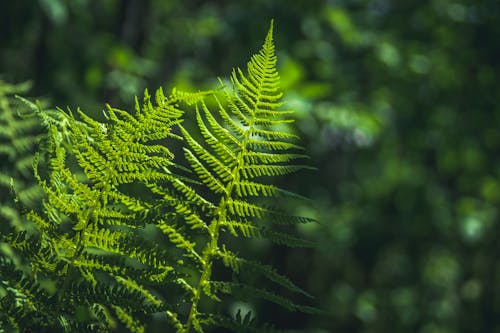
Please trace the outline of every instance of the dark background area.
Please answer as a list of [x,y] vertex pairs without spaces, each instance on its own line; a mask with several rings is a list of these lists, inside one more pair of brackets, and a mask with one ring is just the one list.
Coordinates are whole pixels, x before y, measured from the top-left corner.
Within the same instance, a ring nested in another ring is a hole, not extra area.
[[99,116],[105,102],[130,110],[135,95],[141,95],[144,88],[176,87],[190,91],[214,86],[216,76],[226,78],[234,66],[244,67],[249,55],[259,49],[272,17],[275,21],[275,39],[287,105],[297,111],[293,130],[302,137],[316,171],[305,172],[278,181],[313,200],[309,203],[290,203],[290,211],[316,217],[322,224],[301,227],[299,232],[319,245],[314,251],[256,247],[255,251],[314,295],[318,306],[330,312],[331,316],[310,316],[269,310],[266,304],[252,304],[257,318],[269,318],[280,327],[305,328],[310,332],[395,332],[447,333],[458,332],[500,332],[500,258],[498,205],[500,201],[500,65],[500,2],[495,0],[353,0],[349,1],[277,0],[228,1],[94,0],[3,1],[0,11],[0,79],[13,83],[32,80],[31,96],[43,96],[52,105],[82,109],[87,113]]

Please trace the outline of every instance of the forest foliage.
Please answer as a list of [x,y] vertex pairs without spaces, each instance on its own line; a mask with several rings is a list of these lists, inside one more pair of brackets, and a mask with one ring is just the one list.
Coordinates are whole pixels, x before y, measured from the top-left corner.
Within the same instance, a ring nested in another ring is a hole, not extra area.
[[[332,317],[318,317],[270,310],[265,303],[230,304],[233,314],[240,308],[253,309],[263,320],[318,332],[483,332],[499,330],[498,249],[498,206],[500,195],[498,151],[500,147],[498,90],[499,64],[499,3],[494,0],[435,0],[417,1],[375,0],[262,1],[221,2],[136,0],[110,1],[78,0],[40,0],[4,3],[0,12],[0,71],[3,81],[14,83],[31,80],[34,86],[26,96],[43,96],[48,104],[96,111],[90,116],[102,122],[101,101],[114,105],[134,105],[130,97],[169,83],[184,91],[216,88],[220,82],[210,79],[229,73],[233,64],[244,64],[250,45],[261,38],[262,30],[273,16],[278,26],[279,68],[287,106],[296,110],[288,130],[303,138],[305,150],[318,170],[276,179],[276,184],[311,198],[314,206],[289,201],[288,210],[296,215],[314,216],[323,223],[300,225],[297,233],[318,243],[319,250],[299,249],[284,250],[259,240],[243,248],[256,257],[266,256],[270,263],[314,296],[319,307],[331,310]],[[0,170],[15,171],[3,158]],[[2,182],[2,194],[7,193],[8,183]]]
[[[31,118],[38,119],[48,133],[43,139],[28,138],[29,145],[40,144],[40,148],[33,159],[34,178],[44,196],[41,209],[29,209],[16,192],[17,179],[11,178],[12,202],[17,202],[17,212],[32,225],[23,229],[7,219],[0,236],[4,250],[0,258],[2,273],[0,284],[1,329],[26,331],[103,332],[119,331],[122,326],[132,332],[145,332],[153,317],[170,323],[170,329],[179,333],[204,332],[211,327],[221,327],[236,331],[274,331],[271,326],[252,320],[251,313],[233,315],[203,303],[228,303],[227,298],[247,302],[261,298],[289,310],[314,314],[322,312],[314,307],[298,304],[276,292],[277,287],[312,298],[309,294],[271,266],[239,254],[244,239],[261,238],[290,247],[309,247],[313,244],[288,232],[296,224],[313,223],[315,219],[287,214],[273,197],[295,198],[299,196],[269,183],[268,178],[290,174],[311,167],[294,162],[307,156],[293,152],[303,149],[294,142],[298,137],[279,127],[294,121],[288,116],[294,111],[283,109],[272,24],[259,53],[252,56],[246,69],[234,69],[231,76],[231,89],[222,85],[219,90],[188,93],[174,89],[166,96],[160,87],[153,97],[145,90],[142,104],[137,99],[133,113],[107,105],[104,122],[97,121],[81,111],[45,111],[42,107],[19,97],[32,111]],[[11,120],[10,96],[4,96],[4,117],[12,133],[26,127],[21,116]],[[198,135],[185,129],[183,123],[189,113],[194,111]],[[4,145],[14,161],[17,138],[9,137]],[[171,151],[172,141],[183,148],[183,157],[179,158]],[[233,274],[232,278],[222,278],[220,264]],[[267,290],[263,278],[277,285]],[[46,161],[40,164],[42,154]]]

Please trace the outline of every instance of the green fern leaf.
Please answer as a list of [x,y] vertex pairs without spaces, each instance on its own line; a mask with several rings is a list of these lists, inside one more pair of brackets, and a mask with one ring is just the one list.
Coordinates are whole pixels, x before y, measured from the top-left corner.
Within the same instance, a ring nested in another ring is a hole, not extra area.
[[270,280],[290,290],[295,292],[300,293],[310,298],[314,298],[312,296],[301,288],[294,284],[290,279],[283,275],[279,273],[271,266],[262,264],[258,262],[237,257],[236,254],[230,252],[224,248],[216,253],[222,260],[225,266],[229,267],[238,274],[240,270],[247,270],[256,272],[261,274]]
[[[287,289],[305,295],[309,295],[271,267],[238,257],[224,247],[220,248],[220,234],[226,231],[234,236],[255,237],[265,237],[281,245],[304,246],[310,243],[285,232],[272,230],[274,224],[291,224],[312,222],[309,218],[290,216],[276,209],[267,208],[259,202],[259,198],[282,196],[290,193],[266,182],[266,178],[279,176],[310,168],[305,165],[291,163],[306,156],[295,151],[302,148],[293,142],[297,136],[277,129],[276,125],[281,125],[294,121],[289,117],[292,111],[281,109],[283,94],[280,89],[271,26],[261,51],[250,58],[247,73],[240,69],[234,70],[231,76],[232,90],[222,87],[225,99],[221,101],[215,92],[213,96],[217,109],[217,117],[210,109],[206,98],[195,103],[194,113],[201,140],[183,126],[179,127],[186,144],[184,148],[185,157],[199,185],[190,186],[192,190],[182,192],[184,196],[195,191],[199,197],[210,197],[209,204],[197,198],[195,206],[197,210],[204,213],[199,216],[210,222],[206,242],[202,251],[200,276],[194,294],[186,323],[178,332],[200,331],[202,325],[209,325],[211,321],[200,321],[199,301],[203,295],[216,301],[220,298],[214,293],[218,290],[234,295],[240,289],[290,309],[308,312],[308,308],[296,304],[283,297],[261,289],[229,282],[211,282],[212,262],[218,258],[237,274],[258,273]],[[176,236],[176,242],[188,248],[194,247],[193,243],[184,243],[185,236]],[[182,197],[171,193],[170,198]],[[184,213],[177,209],[176,214]],[[181,234],[183,229],[175,232]]]
[[[242,317],[239,313],[232,319],[211,312],[209,302],[222,302],[228,294],[238,298],[260,298],[290,310],[311,313],[316,311],[266,289],[237,281],[254,281],[253,277],[306,297],[310,295],[272,267],[243,257],[230,250],[227,235],[244,238],[265,238],[280,245],[304,247],[312,244],[288,232],[295,224],[314,222],[311,218],[291,215],[268,204],[273,198],[299,196],[273,185],[272,178],[311,168],[302,162],[306,157],[296,143],[297,136],[286,130],[294,112],[283,108],[272,23],[261,50],[250,58],[246,71],[236,67],[230,76],[231,84],[215,90],[190,93],[173,89],[169,97],[159,88],[152,97],[146,89],[141,103],[136,97],[134,113],[106,105],[103,122],[96,120],[82,111],[45,111],[42,104],[18,98],[41,122],[49,133],[41,145],[42,153],[34,158],[34,178],[39,186],[16,192],[16,200],[26,207],[28,202],[37,202],[36,188],[45,195],[40,209],[17,208],[36,227],[37,237],[15,232],[14,228],[0,228],[0,240],[29,262],[29,274],[15,267],[8,280],[0,278],[0,287],[9,286],[13,291],[0,300],[0,306],[8,308],[7,319],[17,328],[23,328],[16,322],[28,322],[39,327],[52,327],[65,331],[100,330],[109,331],[117,328],[120,323],[132,332],[144,332],[149,315],[162,312],[178,333],[203,332],[210,326],[226,327],[238,331],[270,332],[277,331],[269,325],[259,326],[249,315]],[[26,120],[9,133],[10,119],[0,123],[0,140],[8,137],[8,144],[0,141],[0,154],[16,159],[15,166],[19,174],[25,175],[31,163],[29,156],[16,156],[16,150],[28,151],[34,148],[32,137],[24,136],[36,122],[26,114]],[[238,275],[232,281],[214,281],[213,272],[221,267],[220,262]],[[70,316],[79,306],[86,309],[88,320],[78,321]],[[16,210],[0,206],[0,216],[11,218]],[[0,171],[0,186],[11,184],[11,176]],[[183,156],[175,156],[169,142],[181,145]],[[40,279],[53,283],[52,291],[44,291],[39,284]],[[197,131],[183,124],[184,117],[193,122]],[[0,84],[0,107],[4,105]],[[183,112],[192,110],[193,120]],[[4,305],[12,301],[17,305],[8,307]]]

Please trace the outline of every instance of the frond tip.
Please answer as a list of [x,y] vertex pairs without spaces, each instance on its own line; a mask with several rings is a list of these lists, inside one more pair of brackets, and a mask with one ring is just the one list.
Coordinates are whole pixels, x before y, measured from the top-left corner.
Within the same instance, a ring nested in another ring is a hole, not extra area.
[[274,19],[275,18],[271,19],[270,24],[265,40],[265,44],[268,44],[273,46],[274,47],[273,35],[274,29]]

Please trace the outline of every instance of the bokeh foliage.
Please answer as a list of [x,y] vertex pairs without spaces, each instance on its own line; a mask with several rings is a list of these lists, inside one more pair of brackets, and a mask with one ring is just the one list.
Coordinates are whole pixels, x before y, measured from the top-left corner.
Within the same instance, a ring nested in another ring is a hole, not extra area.
[[[0,190],[3,195],[0,199],[0,232],[12,228],[18,231],[24,230],[29,231],[29,224],[24,223],[13,199],[13,187],[17,190],[18,205],[34,208],[39,206],[42,196],[42,192],[36,183],[33,175],[32,166],[33,157],[43,132],[38,120],[21,100],[16,98],[16,94],[25,94],[29,89],[31,85],[27,82],[15,85],[0,81],[0,158],[2,162],[0,166]],[[0,251],[4,249],[0,245]]]
[[[205,79],[228,72],[234,64],[243,64],[250,45],[258,45],[262,30],[274,16],[283,85],[289,93],[288,105],[298,110],[295,131],[308,140],[307,149],[319,171],[283,179],[292,189],[313,199],[315,211],[293,204],[289,209],[316,216],[323,224],[299,230],[319,243],[317,251],[277,251],[271,262],[289,273],[317,298],[318,304],[331,312],[330,318],[270,313],[259,304],[238,305],[255,309],[256,315],[282,321],[284,326],[309,328],[313,332],[414,332],[431,333],[500,331],[500,301],[497,236],[499,232],[500,173],[498,152],[500,148],[499,72],[500,4],[494,0],[351,0],[243,1],[77,0],[6,1],[0,12],[0,74],[9,82],[34,81],[32,94],[46,96],[61,106],[82,106],[94,109],[104,101],[130,106],[141,89],[172,81],[185,90],[214,85]],[[254,244],[254,253],[265,253],[270,244]]]

